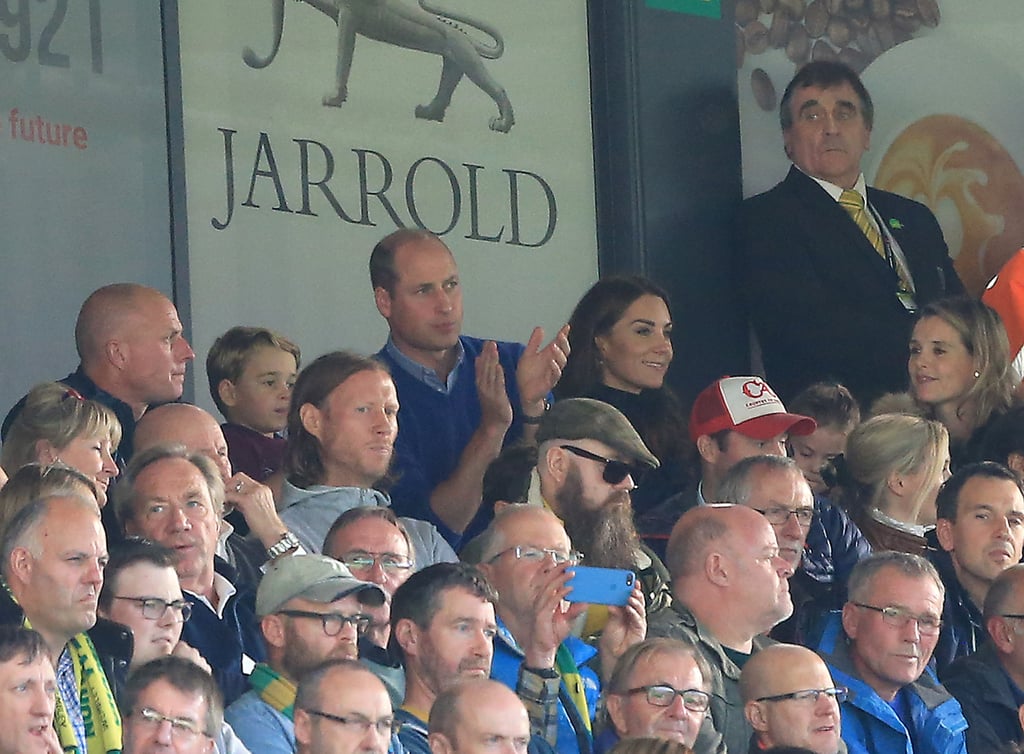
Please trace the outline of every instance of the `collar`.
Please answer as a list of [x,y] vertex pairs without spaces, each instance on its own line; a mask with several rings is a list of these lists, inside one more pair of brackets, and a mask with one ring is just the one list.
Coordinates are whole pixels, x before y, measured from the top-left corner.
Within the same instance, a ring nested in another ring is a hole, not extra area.
[[389,334],[389,337],[384,350],[401,369],[419,381],[439,392],[446,394],[450,392],[454,386],[459,369],[465,358],[465,350],[460,336],[455,345],[457,357],[446,381],[442,381],[434,369],[422,365],[402,353]]
[[[814,181],[834,199],[837,203],[844,190],[843,188],[835,184],[808,174],[793,163],[795,168],[804,173],[809,178]],[[864,201],[865,207],[868,207],[867,190],[866,181],[862,172],[859,176],[852,189],[858,193]]]
[[873,508],[868,511],[868,515],[875,520],[894,529],[923,538],[930,528],[922,525],[906,523],[893,518],[884,513],[876,508]]
[[214,571],[213,588],[217,598],[217,605],[215,608],[205,596],[190,592],[186,592],[191,596],[202,603],[218,616],[219,619],[223,619],[226,606],[230,598],[236,594],[237,590],[233,584],[223,575],[216,571]]

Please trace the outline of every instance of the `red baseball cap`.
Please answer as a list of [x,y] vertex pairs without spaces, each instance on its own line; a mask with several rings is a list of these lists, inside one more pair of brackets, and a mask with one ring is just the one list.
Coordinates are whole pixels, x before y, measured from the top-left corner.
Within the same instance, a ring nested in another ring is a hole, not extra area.
[[785,406],[772,389],[761,377],[754,376],[723,377],[703,390],[697,397],[692,409],[689,424],[690,437],[694,443],[700,435],[709,435],[724,430],[732,430],[757,440],[767,440],[781,434],[808,435],[816,430],[816,422],[810,417],[786,412]]

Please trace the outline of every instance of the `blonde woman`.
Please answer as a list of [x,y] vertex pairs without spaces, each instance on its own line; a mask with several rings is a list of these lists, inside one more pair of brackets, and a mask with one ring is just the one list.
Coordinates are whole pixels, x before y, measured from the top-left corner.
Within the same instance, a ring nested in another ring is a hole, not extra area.
[[10,477],[23,465],[37,463],[45,466],[60,462],[80,472],[95,483],[97,500],[101,507],[106,503],[108,485],[120,472],[112,455],[121,438],[121,426],[112,410],[98,402],[85,399],[76,391],[60,383],[43,383],[34,387],[26,398],[24,406],[11,426],[0,453],[0,465]]
[[925,532],[934,526],[936,516],[935,501],[939,487],[949,476],[949,435],[944,425],[938,421],[902,414],[884,414],[874,417],[854,428],[848,437],[845,456],[836,463],[841,487],[839,499],[875,550],[895,550],[922,555],[926,548]]
[[943,423],[949,432],[955,468],[974,461],[983,460],[980,449],[991,421],[1005,413],[1014,404],[1014,392],[1020,383],[1020,378],[1012,367],[1006,330],[998,314],[980,301],[965,296],[942,299],[924,307],[914,327],[909,346],[908,370],[910,393],[925,415]]

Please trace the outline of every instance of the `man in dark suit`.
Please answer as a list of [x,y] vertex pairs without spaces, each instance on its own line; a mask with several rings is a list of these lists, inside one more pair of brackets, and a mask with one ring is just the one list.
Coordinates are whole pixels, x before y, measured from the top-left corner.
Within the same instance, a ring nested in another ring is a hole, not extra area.
[[740,279],[749,314],[760,341],[767,377],[785,401],[811,382],[828,378],[845,383],[859,400],[866,403],[884,392],[906,389],[907,344],[915,310],[933,299],[964,292],[936,219],[924,205],[866,185],[859,161],[869,146],[874,113],[870,96],[854,71],[836,62],[815,61],[801,68],[786,89],[779,109],[786,153],[794,164],[783,182],[743,203],[740,218]]

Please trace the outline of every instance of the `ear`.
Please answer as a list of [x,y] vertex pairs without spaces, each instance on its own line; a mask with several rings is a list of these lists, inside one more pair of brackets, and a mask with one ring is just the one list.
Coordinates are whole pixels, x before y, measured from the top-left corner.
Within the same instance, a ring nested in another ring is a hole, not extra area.
[[374,289],[374,300],[379,313],[386,319],[390,319],[392,308],[392,303],[390,293],[382,287],[378,287]]
[[261,631],[264,639],[267,644],[276,648],[282,648],[285,644],[285,631],[284,622],[280,616],[272,614],[264,617],[260,623]]
[[319,440],[323,421],[322,411],[311,403],[304,403],[299,410],[299,417],[304,429]]
[[226,378],[221,380],[217,386],[217,392],[222,403],[232,409],[237,404],[236,388],[233,382]]
[[394,637],[407,657],[414,656],[417,654],[419,627],[410,619],[401,619],[396,624],[394,628]]
[[942,549],[947,552],[954,552],[954,538],[953,534],[954,522],[947,519],[938,518],[936,521],[936,535],[939,543]]
[[607,335],[598,335],[594,337],[594,344],[602,360],[605,356],[609,347]]
[[716,461],[721,451],[714,439],[709,435],[700,435],[697,439],[696,446],[701,458],[709,464],[713,465]]
[[10,574],[12,579],[16,579],[23,583],[27,583],[31,578],[34,562],[34,558],[27,548],[23,547],[15,547],[12,551],[10,557]]
[[112,340],[107,341],[104,347],[104,353],[109,363],[119,370],[126,369],[130,360],[130,351],[127,341],[116,340]]
[[551,445],[545,454],[543,461],[546,469],[554,481],[559,485],[563,483],[568,473],[570,466],[570,462],[568,458],[568,452],[563,450],[556,445]]
[[58,454],[57,450],[49,440],[41,439],[35,443],[35,457],[38,463],[42,465],[48,465],[53,463],[58,460]]
[[606,697],[606,709],[615,731],[622,737],[626,737],[628,733],[628,722],[624,708],[625,700],[623,696],[618,694],[608,694]]
[[764,708],[764,703],[752,701],[744,705],[744,714],[747,720],[755,731],[762,732],[768,731],[768,722]]
[[904,494],[904,476],[899,472],[894,470],[887,475],[886,480],[886,486],[892,494],[902,497]]
[[859,617],[857,613],[858,609],[851,601],[844,604],[842,611],[842,622],[843,628],[849,638],[855,639],[857,634],[857,625]]
[[431,754],[452,754],[455,750],[448,738],[445,734],[438,732],[431,732],[428,737],[429,746]]
[[1024,473],[1024,454],[1016,452],[1011,452],[1007,459],[1007,466],[1012,470],[1018,473]]
[[304,709],[295,708],[293,713],[294,723],[294,734],[297,742],[308,748],[312,742],[312,732],[311,734],[312,721],[310,716]]
[[1016,638],[1007,620],[1000,617],[991,617],[986,622],[986,628],[993,643],[999,652],[1003,654],[1009,654],[1013,650]]
[[718,552],[713,552],[708,554],[705,560],[705,573],[709,581],[714,585],[724,587],[729,585],[730,581],[730,565],[726,556]]

